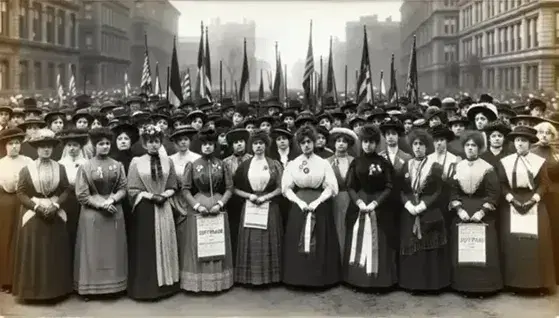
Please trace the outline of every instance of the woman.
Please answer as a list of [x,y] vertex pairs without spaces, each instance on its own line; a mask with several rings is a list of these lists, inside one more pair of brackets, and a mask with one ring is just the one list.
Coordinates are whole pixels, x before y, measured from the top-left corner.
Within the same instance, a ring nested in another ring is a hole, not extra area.
[[[232,176],[225,164],[214,156],[218,136],[214,130],[204,129],[198,133],[197,138],[201,145],[201,158],[187,164],[185,169],[183,190],[190,207],[186,222],[187,230],[184,239],[184,247],[181,253],[181,288],[186,291],[199,292],[218,292],[232,288],[234,278],[233,273],[233,261],[229,226],[227,213],[223,209],[232,195],[233,185]],[[223,235],[212,253],[198,244],[198,228],[205,224],[213,224],[212,229],[221,231]]]
[[20,155],[21,144],[26,135],[20,128],[9,128],[0,131],[0,145],[1,151],[7,155],[0,159],[0,212],[0,252],[0,286],[3,292],[11,292],[15,243],[16,231],[19,225],[18,213],[21,207],[21,204],[16,195],[16,189],[20,171],[26,166],[34,162],[28,157]]
[[344,261],[344,281],[353,286],[364,288],[388,288],[397,283],[396,251],[394,242],[390,240],[390,234],[397,230],[394,220],[392,207],[388,204],[393,186],[393,175],[390,163],[375,151],[380,142],[381,134],[378,128],[370,124],[363,127],[360,132],[361,151],[359,156],[350,164],[348,173],[347,184],[349,195],[355,204],[349,207],[347,213],[347,230]]
[[157,299],[172,295],[178,291],[179,273],[179,264],[177,238],[172,208],[170,200],[178,190],[178,183],[173,161],[168,157],[160,154],[164,136],[163,132],[158,126],[148,125],[141,131],[141,140],[148,153],[144,155],[133,159],[130,165],[128,180],[128,192],[130,200],[133,204],[129,223],[129,276],[128,295],[134,299]]
[[346,128],[336,128],[331,129],[330,136],[334,144],[335,154],[327,159],[334,171],[338,183],[339,193],[333,199],[333,204],[334,220],[336,227],[340,250],[340,256],[344,256],[344,247],[346,227],[346,213],[350,205],[351,201],[346,185],[346,179],[349,167],[354,159],[354,157],[348,154],[348,149],[354,145],[358,139],[356,134],[352,131]]
[[84,156],[82,150],[83,146],[87,143],[88,138],[87,131],[76,129],[69,129],[57,135],[61,142],[65,151],[62,157],[58,162],[65,168],[70,187],[67,200],[65,202],[62,207],[66,212],[68,216],[67,227],[69,235],[72,258],[74,253],[79,217],[81,208],[79,203],[75,194],[75,182],[78,170],[87,160]]
[[314,146],[317,136],[315,129],[309,126],[303,126],[296,132],[296,140],[302,150],[302,154],[288,164],[282,177],[282,193],[292,204],[289,213],[284,242],[283,282],[290,285],[317,287],[330,286],[339,282],[341,273],[340,269],[341,265],[338,241],[332,208],[332,203],[330,199],[338,194],[338,184],[333,169],[327,161],[314,154]]
[[482,147],[483,151],[487,150],[487,135],[483,132],[485,128],[490,122],[495,121],[498,117],[498,113],[497,109],[493,104],[487,103],[478,103],[470,106],[467,110],[467,116],[470,122],[473,122],[475,126],[475,129],[483,133],[484,135],[484,146]]
[[[548,211],[554,211],[559,205],[559,150],[557,147],[557,141],[559,136],[557,130],[554,125],[558,125],[559,123],[550,120],[549,122],[544,122],[535,126],[539,140],[530,151],[546,159],[547,170],[550,181],[549,192],[543,199]],[[557,283],[559,284],[559,213],[549,213],[553,246],[553,250],[555,269],[555,275]]]
[[399,284],[402,288],[416,292],[436,292],[450,285],[450,270],[446,226],[443,213],[439,204],[439,199],[443,183],[442,179],[443,167],[432,157],[427,156],[427,147],[433,143],[429,134],[423,130],[415,129],[408,135],[414,157],[403,168],[404,180],[402,187],[402,200],[405,205],[400,217],[400,231]]
[[489,146],[486,152],[483,148],[479,149],[480,157],[485,161],[492,165],[497,170],[500,160],[510,154],[509,147],[506,143],[506,137],[511,130],[508,125],[503,122],[499,120],[490,123],[484,128],[485,134],[488,140],[487,144]]
[[[111,157],[116,160],[123,164],[124,168],[126,174],[128,174],[130,163],[133,157],[134,157],[131,148],[139,139],[139,131],[137,127],[125,122],[116,124],[112,129],[111,127],[114,137],[114,143],[111,149]],[[126,201],[123,201],[123,205],[126,205]]]
[[87,300],[90,295],[116,294],[125,290],[127,286],[127,247],[124,218],[121,202],[125,199],[127,182],[123,165],[108,156],[113,136],[109,128],[99,128],[89,131],[89,139],[94,149],[95,156],[79,167],[75,184],[76,197],[81,205],[77,234],[74,261],[74,289]]
[[61,112],[57,111],[53,112],[51,112],[45,115],[44,120],[46,124],[46,127],[52,131],[56,134],[61,132],[64,128],[65,124],[65,114]]
[[[198,132],[200,132],[204,126],[208,119],[207,115],[203,112],[199,110],[194,110],[189,113],[186,117],[187,126],[188,124]],[[198,139],[198,135],[195,135],[191,141],[190,150],[200,154],[201,148],[201,144]]]
[[[275,283],[281,281],[281,254],[283,227],[277,198],[281,193],[281,183],[282,168],[280,163],[270,158],[265,156],[266,150],[270,143],[268,133],[264,130],[255,130],[249,142],[254,156],[241,164],[234,175],[235,194],[244,200],[240,216],[241,223],[239,227],[238,238],[238,247],[236,253],[235,282],[254,285],[261,285]],[[254,212],[265,212],[267,216],[265,221],[255,218]]]
[[37,149],[38,159],[25,167],[20,171],[17,189],[17,194],[22,206],[19,226],[14,269],[13,293],[15,297],[25,300],[44,300],[60,298],[72,292],[70,244],[66,227],[67,215],[60,207],[66,199],[69,186],[65,170],[60,164],[50,158],[54,148],[58,142],[53,132],[47,129],[42,129],[36,134],[34,139],[28,140],[29,144]]
[[[496,217],[500,193],[500,186],[495,168],[490,164],[479,157],[480,151],[484,145],[482,133],[475,131],[463,133],[462,141],[466,159],[462,160],[457,164],[454,176],[451,180],[451,191],[449,207],[452,214],[452,221],[450,229],[451,241],[452,280],[451,287],[456,291],[471,293],[494,293],[503,288],[498,240]],[[469,258],[467,252],[463,251],[466,246],[461,246],[462,236],[476,229],[482,233],[474,238],[484,240],[484,253],[473,258]]]
[[541,201],[547,193],[549,186],[548,168],[544,158],[529,152],[530,145],[538,142],[537,131],[529,126],[518,126],[507,136],[514,144],[516,152],[500,160],[499,177],[501,182],[502,194],[507,202],[501,208],[501,242],[504,266],[504,285],[516,289],[528,289],[551,292],[555,291],[556,283],[553,252],[548,214],[545,204]]

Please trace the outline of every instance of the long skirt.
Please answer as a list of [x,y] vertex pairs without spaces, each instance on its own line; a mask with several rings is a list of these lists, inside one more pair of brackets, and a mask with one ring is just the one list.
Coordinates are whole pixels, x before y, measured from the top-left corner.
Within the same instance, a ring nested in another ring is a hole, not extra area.
[[152,299],[156,299],[169,296],[179,291],[179,286],[178,282],[172,285],[167,285],[159,286],[157,274],[156,248],[155,227],[155,212],[153,203],[143,198],[128,218],[129,222],[128,260],[128,284],[127,293],[130,298],[143,300]]
[[[397,259],[397,252],[389,241],[384,229],[376,224],[377,228],[378,260],[378,270],[376,274],[372,273],[368,274],[365,266],[360,266],[359,254],[354,262],[350,259],[353,240],[353,227],[358,218],[359,213],[356,211],[350,211],[348,214],[346,232],[344,261],[343,274],[344,281],[353,286],[364,288],[385,288],[393,286],[398,282]],[[359,244],[357,242],[356,248]]]
[[82,205],[78,226],[74,262],[74,288],[80,295],[97,294],[108,294],[117,293],[127,289],[127,274],[128,268],[127,245],[123,212],[121,206],[117,205],[118,212],[113,215],[109,215],[103,212]]
[[333,205],[333,213],[336,229],[340,251],[340,255],[343,256],[344,254],[344,250],[346,234],[346,217],[347,211],[351,203],[351,199],[347,191],[341,191],[332,199]]
[[16,194],[6,193],[0,186],[0,287],[5,286],[11,287],[13,275],[13,267],[15,248],[16,235],[18,226],[18,216],[21,206]]
[[235,278],[235,282],[246,284],[258,285],[274,283],[281,281],[281,251],[283,228],[282,221],[278,203],[274,201],[270,201],[269,205],[267,230],[243,227],[243,223],[245,218],[245,204],[243,204],[243,209],[241,214],[239,231],[238,236],[238,246],[236,255]]
[[[190,210],[187,216],[186,224],[179,234],[183,237],[178,241],[183,242],[180,251],[181,274],[180,285],[182,290],[197,292],[216,292],[225,290],[231,288],[234,280],[233,269],[233,261],[230,237],[230,230],[226,211],[223,213],[224,217],[225,237],[225,255],[224,259],[218,260],[202,261],[198,259],[197,246],[197,226],[196,219],[197,212]],[[194,197],[195,201],[208,208],[212,207],[221,199],[222,195],[214,193],[213,197],[207,195],[203,193],[197,193]]]
[[399,259],[399,286],[410,291],[438,291],[450,285],[450,281],[451,273],[449,263],[449,257],[448,244],[438,248],[427,250],[422,250],[410,255],[404,255],[400,254]]
[[[290,285],[316,287],[320,287],[332,285],[340,282],[341,276],[341,265],[339,247],[334,220],[331,200],[327,200],[318,206],[314,213],[316,222],[312,234],[315,240],[315,245],[309,254],[300,250],[300,239],[303,232],[306,221],[306,214],[302,212],[296,204],[292,204],[290,209],[288,222],[284,238],[283,282]],[[314,189],[299,189],[295,194],[303,201],[310,203],[319,197],[322,191]]]
[[559,192],[551,192],[546,195],[545,200],[546,208],[549,213],[550,224],[553,247],[553,251],[555,268],[555,276],[557,284],[559,285],[559,212],[556,210],[559,205]]
[[[494,215],[490,215],[488,219],[482,221],[486,223],[485,230],[486,242],[485,246],[486,260],[485,264],[469,264],[459,263],[459,246],[458,233],[460,220],[456,215],[450,227],[450,242],[452,269],[452,280],[451,287],[457,291],[479,293],[484,293],[495,292],[503,288],[503,282],[501,268],[500,255],[496,225]],[[484,202],[483,198],[469,197],[461,197],[462,207],[467,211],[478,211]],[[489,213],[498,214],[497,210]]]
[[[549,218],[544,202],[538,203],[538,237],[527,237],[524,235],[513,234],[510,230],[510,203],[501,207],[501,241],[504,266],[504,284],[508,287],[527,289],[547,288],[549,292],[554,292],[556,288],[556,283],[553,251]],[[521,202],[529,200],[532,196],[532,191],[526,191],[518,190],[512,194]]]
[[81,207],[77,199],[74,191],[69,191],[67,198],[61,206],[67,214],[68,218],[67,224],[67,228],[69,236],[70,247],[72,260],[73,260],[76,247],[76,242],[77,232]]
[[[23,300],[45,300],[58,298],[67,295],[72,292],[72,282],[70,252],[68,234],[64,219],[57,214],[51,220],[46,220],[23,207],[18,222],[19,228],[14,268],[13,295]],[[23,218],[26,213],[33,216],[23,224]]]

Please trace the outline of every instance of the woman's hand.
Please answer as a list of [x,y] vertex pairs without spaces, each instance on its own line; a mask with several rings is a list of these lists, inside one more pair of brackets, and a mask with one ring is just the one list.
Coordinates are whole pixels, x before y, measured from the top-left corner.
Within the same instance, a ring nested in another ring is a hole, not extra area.
[[214,214],[219,214],[221,210],[221,206],[219,204],[215,204],[210,210],[209,213]]
[[313,211],[315,211],[317,207],[322,203],[317,200],[313,201],[308,205],[308,210]]
[[115,205],[110,205],[107,210],[110,213],[114,215],[115,214],[119,211],[118,210]]
[[269,201],[263,196],[257,198],[255,203],[258,205],[260,205],[266,202],[267,201]]
[[376,201],[372,201],[369,205],[366,206],[368,212],[369,211],[373,211],[377,208],[378,204]]
[[464,222],[469,221],[470,219],[469,215],[464,209],[460,208],[457,213],[458,217]]
[[102,206],[103,209],[108,211],[111,206],[115,204],[114,199],[110,198],[106,200],[105,201]]
[[205,207],[201,205],[197,208],[197,212],[198,212],[203,215],[205,215],[209,213],[209,212],[206,207]]
[[482,218],[485,216],[484,212],[480,210],[475,213],[474,214],[470,219],[471,221],[476,222],[481,222]]
[[257,202],[258,196],[254,194],[250,194],[248,200],[251,202],[256,204]]
[[304,212],[308,210],[309,208],[306,202],[302,201],[298,201],[300,202],[297,202],[298,207]]

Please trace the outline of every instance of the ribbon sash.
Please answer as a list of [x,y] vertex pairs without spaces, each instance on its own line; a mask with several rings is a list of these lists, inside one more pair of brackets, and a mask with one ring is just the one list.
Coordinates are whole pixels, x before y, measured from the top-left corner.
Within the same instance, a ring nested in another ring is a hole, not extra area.
[[360,212],[359,216],[354,224],[352,232],[352,241],[349,261],[352,266],[356,263],[359,258],[359,266],[365,269],[367,275],[376,274],[378,273],[378,233],[376,211],[371,212]]

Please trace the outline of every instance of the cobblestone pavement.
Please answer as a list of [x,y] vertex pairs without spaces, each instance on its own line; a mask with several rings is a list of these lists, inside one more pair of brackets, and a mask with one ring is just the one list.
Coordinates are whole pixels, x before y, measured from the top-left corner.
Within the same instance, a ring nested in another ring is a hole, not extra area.
[[56,317],[64,316],[127,317],[214,316],[251,316],[255,317],[274,316],[342,316],[405,317],[492,317],[553,318],[559,316],[559,295],[541,297],[537,296],[520,296],[507,293],[484,299],[468,298],[452,293],[437,295],[414,296],[402,291],[397,291],[379,295],[356,292],[342,285],[326,291],[305,291],[276,287],[268,289],[250,289],[239,287],[218,295],[202,295],[181,293],[170,298],[154,302],[137,302],[125,297],[109,300],[91,300],[87,303],[75,295],[57,304],[23,304],[15,302],[12,296],[0,293],[0,314],[4,316],[39,316]]

